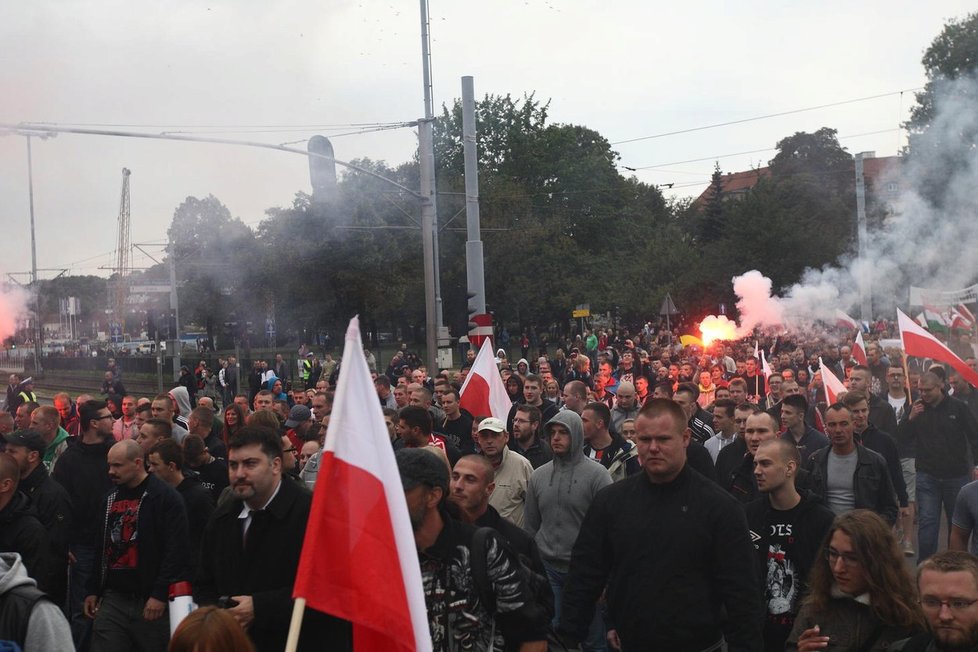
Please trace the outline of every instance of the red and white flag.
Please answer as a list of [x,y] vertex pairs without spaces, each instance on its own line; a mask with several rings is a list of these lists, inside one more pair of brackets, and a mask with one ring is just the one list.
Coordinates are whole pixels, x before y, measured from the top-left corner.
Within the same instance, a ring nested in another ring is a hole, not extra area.
[[310,607],[353,622],[354,652],[428,652],[432,649],[418,556],[403,489],[383,416],[363,353],[358,317],[353,317],[348,328],[339,377],[293,593],[295,598],[304,598]]
[[900,332],[905,355],[932,359],[949,365],[974,387],[978,388],[978,374],[960,358],[931,334],[920,326],[898,308],[897,313]]
[[857,333],[852,350],[852,356],[859,365],[868,366],[868,361],[865,344],[862,336],[862,332],[860,329]]
[[819,369],[824,387],[826,392],[827,405],[831,405],[837,402],[839,395],[846,392],[847,390],[844,384],[823,362],[819,357]]
[[465,409],[475,417],[482,416],[491,416],[506,421],[513,404],[507,393],[496,365],[490,346],[481,346],[479,351],[460,391],[460,407]]
[[848,328],[861,330],[861,326],[858,322],[843,311],[839,309],[835,309],[835,314],[837,326],[844,328]]
[[761,362],[761,366],[762,372],[766,380],[772,375],[773,371],[770,366],[766,359],[765,355],[764,350],[760,350]]

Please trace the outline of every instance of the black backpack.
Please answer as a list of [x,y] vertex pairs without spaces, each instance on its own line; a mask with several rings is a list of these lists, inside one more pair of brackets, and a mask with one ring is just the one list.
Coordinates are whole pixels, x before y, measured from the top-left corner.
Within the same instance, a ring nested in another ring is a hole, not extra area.
[[511,545],[495,530],[489,527],[480,527],[474,532],[470,546],[470,563],[474,588],[480,600],[490,614],[496,615],[496,600],[488,574],[486,562],[487,541],[491,536],[518,565],[517,571],[527,589],[528,599],[539,607],[545,612],[548,624],[548,651],[553,652],[560,652],[567,649],[553,630],[552,622],[555,615],[554,596],[548,578],[532,569],[526,557],[514,551]]

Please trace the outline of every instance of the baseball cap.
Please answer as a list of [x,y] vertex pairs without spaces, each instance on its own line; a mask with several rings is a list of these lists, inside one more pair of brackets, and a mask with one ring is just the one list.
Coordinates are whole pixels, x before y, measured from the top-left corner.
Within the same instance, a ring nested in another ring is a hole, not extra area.
[[505,424],[499,419],[494,417],[489,417],[480,422],[477,431],[488,430],[499,433],[506,432]]
[[6,435],[5,437],[7,445],[20,446],[42,453],[46,450],[47,445],[38,431],[30,429],[21,429]]
[[312,417],[312,413],[309,407],[302,405],[295,405],[290,409],[289,417],[285,422],[285,426],[289,428],[293,428],[303,422],[310,420]]

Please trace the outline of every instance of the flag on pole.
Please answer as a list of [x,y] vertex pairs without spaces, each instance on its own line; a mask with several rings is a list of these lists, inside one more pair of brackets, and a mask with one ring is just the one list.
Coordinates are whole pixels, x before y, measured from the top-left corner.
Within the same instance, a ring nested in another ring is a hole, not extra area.
[[764,350],[760,350],[761,362],[761,368],[763,373],[766,380],[772,375],[773,371],[769,365],[766,359],[765,355]]
[[865,344],[862,336],[862,332],[860,329],[857,333],[852,350],[852,356],[858,364],[868,366],[868,361]]
[[955,308],[956,312],[964,318],[973,327],[976,321],[976,318],[973,312],[969,309],[965,303],[960,303]]
[[897,313],[900,332],[905,355],[932,359],[936,361],[949,364],[955,370],[974,387],[978,388],[978,372],[976,372],[948,348],[904,313],[898,309]]
[[753,357],[758,360],[760,359],[758,342],[756,339],[755,342]]
[[429,652],[432,648],[419,563],[411,523],[388,432],[363,353],[358,317],[353,317],[347,330],[341,369],[293,593],[315,609],[353,622],[354,652]]
[[825,365],[820,356],[819,361],[819,369],[821,372],[822,381],[826,392],[827,405],[831,405],[837,402],[839,395],[846,392],[847,390],[843,382]]
[[465,409],[474,416],[491,416],[506,421],[513,403],[509,398],[489,347],[484,345],[479,351],[460,391],[460,407]]
[[861,330],[861,326],[858,322],[843,311],[839,309],[835,309],[835,314],[837,326],[844,328],[848,328]]

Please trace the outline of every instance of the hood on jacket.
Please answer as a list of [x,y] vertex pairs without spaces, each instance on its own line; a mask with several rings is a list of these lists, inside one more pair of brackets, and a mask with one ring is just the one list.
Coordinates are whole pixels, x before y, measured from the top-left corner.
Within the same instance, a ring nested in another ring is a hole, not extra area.
[[530,373],[530,365],[526,358],[521,358],[517,361],[516,368],[518,369],[520,364],[521,364],[525,365],[526,369],[526,373]]
[[272,371],[268,377],[265,383],[265,389],[272,391],[274,386],[275,382],[279,380],[277,376]]
[[190,402],[189,393],[186,387],[180,385],[170,390],[169,394],[176,404],[177,411],[177,415],[186,418],[189,416],[192,410]]
[[562,455],[553,454],[555,463],[559,461],[565,463],[575,463],[578,459],[584,462],[583,443],[583,423],[580,416],[572,410],[561,410],[544,425],[544,435],[549,439],[551,429],[553,424],[559,423],[567,428],[570,434],[571,441],[569,451]]
[[27,585],[32,586],[36,586],[36,582],[28,574],[19,553],[11,552],[0,552],[0,596],[17,587]]

